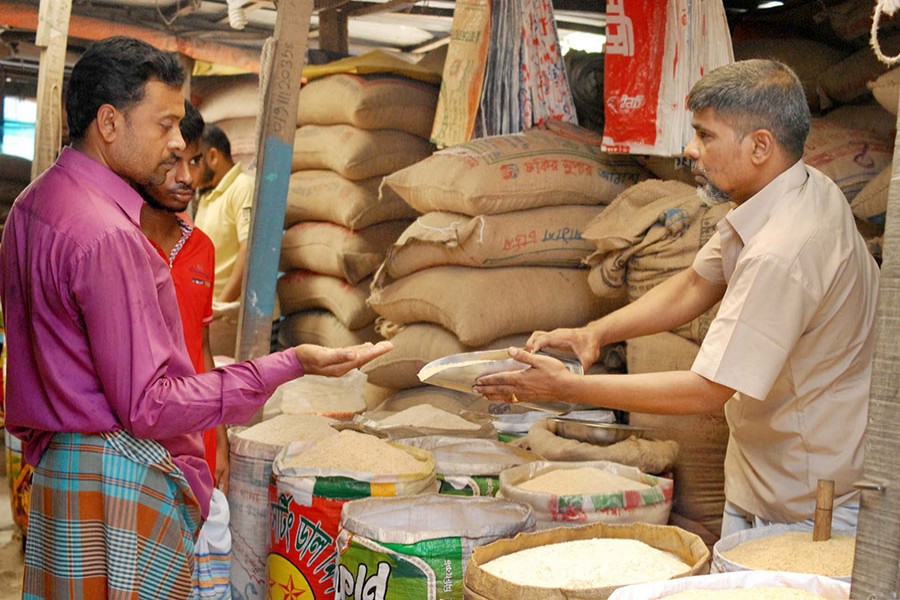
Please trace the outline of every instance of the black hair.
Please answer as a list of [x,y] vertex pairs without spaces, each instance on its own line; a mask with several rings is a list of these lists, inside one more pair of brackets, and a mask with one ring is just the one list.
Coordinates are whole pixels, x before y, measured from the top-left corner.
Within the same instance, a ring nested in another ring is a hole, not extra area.
[[183,85],[185,74],[175,54],[162,51],[145,42],[125,36],[116,36],[97,41],[89,47],[75,65],[71,74],[66,92],[66,105],[69,136],[73,142],[83,138],[92,122],[96,119],[99,108],[105,104],[110,104],[120,110],[125,110],[143,99],[147,82],[152,79],[174,87]]
[[185,115],[181,120],[179,125],[181,134],[186,145],[192,144],[202,138],[204,127],[204,121],[200,113],[189,101],[185,100]]
[[227,136],[221,128],[214,124],[207,124],[204,129],[203,134],[203,143],[208,148],[215,148],[224,155],[228,161],[232,161],[231,148],[230,142]]

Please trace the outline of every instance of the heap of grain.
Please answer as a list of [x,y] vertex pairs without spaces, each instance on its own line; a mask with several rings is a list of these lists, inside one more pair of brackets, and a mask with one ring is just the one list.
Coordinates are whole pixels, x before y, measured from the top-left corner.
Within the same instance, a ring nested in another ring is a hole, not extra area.
[[538,528],[599,522],[614,523],[644,522],[661,524],[666,523],[670,512],[673,484],[671,480],[643,473],[638,469],[606,461],[573,462],[569,463],[538,461],[503,471],[500,475],[500,484],[503,497],[527,503],[534,508]]
[[372,275],[384,258],[386,249],[396,241],[416,213],[395,195],[378,195],[382,177],[428,157],[434,149],[428,140],[437,99],[436,76],[425,82],[390,73],[369,76],[346,73],[338,73],[315,78],[301,89],[285,225],[287,229],[282,242],[281,267],[286,272],[276,285],[282,311],[287,316],[278,337],[284,347],[306,342],[338,347],[377,339],[374,311],[366,304]]
[[[591,292],[582,262],[592,248],[582,237],[583,226],[622,190],[648,175],[631,157],[601,153],[599,137],[585,129],[564,125],[532,129],[524,133],[478,139],[437,152],[431,157],[385,178],[382,193],[395,192],[423,215],[405,231],[391,248],[373,283],[370,305],[386,321],[399,325],[417,324],[415,334],[395,338],[395,355],[415,357],[425,363],[450,354],[493,347],[500,338],[545,329],[583,324],[621,305],[619,299],[600,299]],[[376,384],[394,389],[418,384],[410,370],[389,372],[384,368],[387,363],[397,364],[395,357],[386,355],[363,368],[377,377]],[[425,322],[443,329],[418,327]]]
[[821,575],[849,582],[853,567],[856,537],[849,531],[833,530],[830,539],[822,541],[813,541],[811,528],[803,525],[772,525],[736,533],[722,538],[714,547],[713,569],[721,573],[741,570],[774,570]]
[[231,578],[234,596],[247,599],[265,598],[266,589],[265,568],[269,518],[267,501],[274,458],[282,448],[292,443],[310,444],[339,434],[330,425],[334,420],[312,415],[280,415],[248,428],[233,428],[229,430],[230,473],[227,497],[231,514],[231,527],[233,554]]
[[616,588],[633,583],[671,579],[705,572],[709,553],[699,537],[674,527],[641,523],[610,525],[599,523],[594,525],[572,528],[559,528],[519,535],[511,540],[501,540],[476,549],[466,573],[466,597],[477,599],[516,598],[522,600],[553,600],[567,598],[607,598]]
[[530,452],[495,440],[483,439],[471,439],[439,435],[429,435],[402,440],[402,443],[430,451],[434,457],[440,494],[472,496],[495,496],[499,490],[499,474],[505,469],[540,460],[539,456]]
[[316,597],[335,594],[336,543],[342,507],[349,500],[373,496],[408,496],[434,489],[435,480],[434,461],[427,451],[386,442],[373,436],[345,429],[339,435],[324,439],[312,447],[296,452],[290,447],[280,453],[273,466],[274,481],[269,494],[270,518],[267,571],[269,581],[289,585],[288,579],[298,568]]
[[[370,498],[348,502],[342,512],[340,533],[337,540],[339,563],[336,573],[336,599],[377,598],[392,600],[435,598],[463,598],[463,574],[471,554],[476,547],[532,529],[534,521],[532,511],[527,505],[490,498],[467,499],[426,494],[417,496],[394,498]],[[370,575],[364,580],[357,576],[361,571]]]

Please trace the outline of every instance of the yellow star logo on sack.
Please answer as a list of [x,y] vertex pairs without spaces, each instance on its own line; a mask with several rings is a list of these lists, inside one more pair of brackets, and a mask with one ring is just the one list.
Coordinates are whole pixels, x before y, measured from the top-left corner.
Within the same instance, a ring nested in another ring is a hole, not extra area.
[[287,559],[277,554],[269,554],[267,561],[267,584],[269,600],[313,600],[315,596],[308,582],[302,573]]

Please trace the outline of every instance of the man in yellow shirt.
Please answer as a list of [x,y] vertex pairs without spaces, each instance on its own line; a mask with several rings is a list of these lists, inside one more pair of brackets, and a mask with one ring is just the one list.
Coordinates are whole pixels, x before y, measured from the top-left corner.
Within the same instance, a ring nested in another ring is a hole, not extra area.
[[254,183],[253,177],[244,172],[241,165],[232,159],[230,143],[226,134],[217,125],[207,124],[202,135],[202,156],[193,166],[193,176],[198,185],[200,196],[194,221],[196,226],[206,233],[212,240],[216,250],[214,292],[214,303],[216,307],[227,306],[228,310],[217,310],[217,317],[210,326],[211,349],[214,355],[234,356],[237,328],[237,303],[241,299],[242,281],[246,263]]

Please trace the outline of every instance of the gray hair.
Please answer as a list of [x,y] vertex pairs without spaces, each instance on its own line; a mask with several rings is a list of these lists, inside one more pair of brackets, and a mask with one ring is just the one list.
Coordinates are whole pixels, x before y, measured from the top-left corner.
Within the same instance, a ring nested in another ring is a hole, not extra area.
[[802,86],[796,74],[787,66],[777,61],[761,59],[753,59],[733,63],[717,68],[704,76],[694,85],[687,98],[687,108],[695,112],[709,107],[720,116],[729,119],[731,125],[741,137],[755,130],[764,129],[771,131],[776,141],[797,159],[801,158],[810,128],[810,112]]

